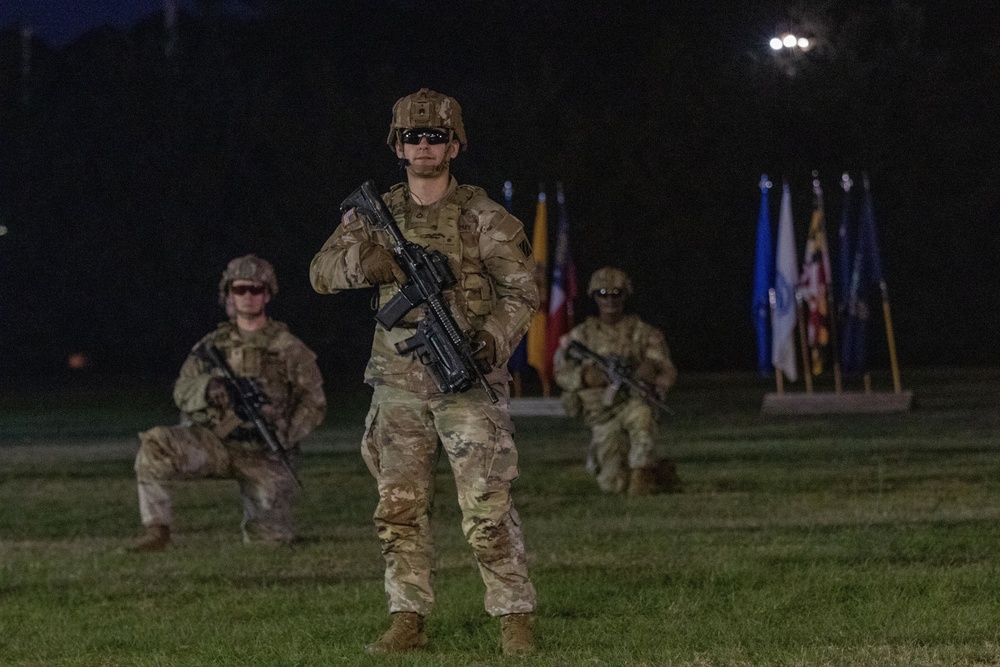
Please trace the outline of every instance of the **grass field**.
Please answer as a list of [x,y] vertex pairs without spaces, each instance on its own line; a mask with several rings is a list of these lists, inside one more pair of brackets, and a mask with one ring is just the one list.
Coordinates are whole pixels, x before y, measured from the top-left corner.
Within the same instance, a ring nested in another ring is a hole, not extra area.
[[680,494],[634,499],[600,496],[581,465],[588,434],[581,424],[565,419],[517,418],[522,475],[515,488],[540,601],[535,625],[540,655],[524,661],[506,660],[498,653],[498,624],[482,611],[482,584],[461,533],[450,474],[441,468],[434,518],[438,551],[438,606],[428,620],[431,649],[417,656],[370,659],[360,649],[383,630],[387,620],[382,591],[382,563],[370,518],[375,502],[374,485],[356,452],[366,397],[336,395],[328,424],[308,442],[300,467],[305,487],[295,511],[302,541],[291,548],[244,547],[239,540],[240,509],[234,482],[208,481],[176,486],[175,545],[164,554],[138,556],[122,551],[139,530],[129,445],[135,430],[175,419],[167,387],[3,392],[0,403],[0,665],[664,665],[999,665],[1000,656],[1000,370],[918,370],[903,376],[919,402],[914,412],[899,415],[763,418],[757,412],[767,387],[749,376],[685,376],[670,398],[677,416],[662,427],[661,449],[675,458],[686,489]]

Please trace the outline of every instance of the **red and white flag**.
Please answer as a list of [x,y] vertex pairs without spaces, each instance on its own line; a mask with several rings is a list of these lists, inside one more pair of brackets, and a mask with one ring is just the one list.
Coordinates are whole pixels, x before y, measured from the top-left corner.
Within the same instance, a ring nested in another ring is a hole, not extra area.
[[562,184],[557,184],[558,224],[552,281],[549,303],[546,336],[546,355],[547,373],[550,378],[553,374],[553,360],[561,337],[574,326],[574,303],[578,295],[578,282],[569,242],[569,221]]

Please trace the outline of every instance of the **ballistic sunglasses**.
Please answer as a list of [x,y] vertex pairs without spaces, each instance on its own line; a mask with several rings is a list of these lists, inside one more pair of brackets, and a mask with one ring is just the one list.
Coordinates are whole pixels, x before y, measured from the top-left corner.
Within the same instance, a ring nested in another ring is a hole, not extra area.
[[255,296],[258,296],[264,293],[266,288],[264,285],[230,285],[230,292],[235,295],[244,295],[248,293]]
[[429,145],[437,145],[447,143],[451,140],[451,132],[432,128],[414,128],[403,131],[401,135],[403,143],[415,145],[419,144],[422,139],[426,139]]

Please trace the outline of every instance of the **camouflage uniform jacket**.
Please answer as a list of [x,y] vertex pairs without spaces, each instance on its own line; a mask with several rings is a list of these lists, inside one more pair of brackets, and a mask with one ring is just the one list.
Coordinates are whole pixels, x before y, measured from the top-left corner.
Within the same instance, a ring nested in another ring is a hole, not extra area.
[[564,405],[570,406],[574,397],[578,397],[589,422],[601,421],[600,416],[614,410],[627,400],[627,391],[619,391],[610,409],[603,403],[605,387],[583,388],[582,377],[583,365],[565,359],[563,352],[571,340],[579,341],[601,356],[616,355],[624,358],[634,369],[645,361],[652,362],[656,378],[663,380],[663,384],[669,388],[676,381],[677,371],[672,362],[666,340],[660,330],[644,322],[637,315],[629,314],[614,325],[603,324],[598,317],[591,316],[575,327],[564,337],[554,361],[555,378],[557,383],[567,394],[564,398]]
[[[505,363],[527,329],[532,315],[539,306],[539,294],[534,278],[534,259],[521,222],[490,199],[481,188],[459,185],[452,176],[443,199],[428,206],[420,206],[412,201],[406,184],[398,184],[383,196],[405,238],[430,250],[439,250],[447,256],[458,283],[444,292],[459,326],[470,336],[481,330],[489,332],[496,341],[497,363],[486,379],[492,384],[504,384],[510,379]],[[364,277],[359,260],[359,243],[368,240],[392,249],[388,235],[380,230],[373,230],[353,210],[345,214],[341,223],[311,262],[310,280],[316,292],[331,294],[347,289],[371,287]],[[395,344],[412,335],[424,309],[415,307],[392,331],[376,325],[371,355],[365,374],[365,381],[371,385],[386,385],[427,395],[439,393],[433,381],[419,360],[396,353]],[[379,302],[385,304],[399,289],[395,283],[379,287]]]
[[199,341],[183,365],[174,387],[174,399],[181,412],[181,424],[199,424],[212,429],[223,440],[236,428],[253,429],[252,423],[242,423],[230,409],[219,410],[206,402],[206,389],[211,376],[222,377],[222,373],[205,362],[195,351],[210,341],[222,352],[237,375],[257,378],[271,402],[261,411],[284,447],[292,447],[322,423],[327,406],[315,354],[282,323],[269,320],[264,328],[255,332],[242,331],[232,322],[220,323],[216,330]]

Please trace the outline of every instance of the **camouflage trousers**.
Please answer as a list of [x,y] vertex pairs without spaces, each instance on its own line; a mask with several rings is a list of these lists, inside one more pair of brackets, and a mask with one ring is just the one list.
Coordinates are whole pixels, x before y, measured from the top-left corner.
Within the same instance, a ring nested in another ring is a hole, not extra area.
[[512,437],[513,429],[505,397],[494,406],[480,388],[463,393],[425,397],[402,389],[380,386],[375,389],[362,444],[362,455],[378,486],[379,501],[373,517],[386,565],[385,588],[390,613],[405,611],[428,615],[434,603],[433,585],[435,572],[430,514],[438,456],[443,448],[455,478],[464,534],[474,552],[485,587],[485,610],[492,616],[530,612],[535,608],[536,594],[527,572],[524,543],[519,518],[510,495],[510,485],[518,476],[517,454]]
[[587,464],[588,471],[595,475],[600,489],[606,493],[623,493],[627,490],[631,468],[651,468],[656,465],[655,442],[657,426],[653,412],[649,405],[640,399],[632,397],[610,410],[606,408],[593,418],[587,420],[593,430]]
[[170,525],[172,521],[172,502],[164,482],[171,480],[188,480],[208,478],[234,478],[239,484],[243,510],[242,530],[244,541],[255,539],[266,541],[290,541],[294,536],[292,525],[292,503],[295,492],[295,480],[279,461],[270,459],[263,443],[221,440],[210,429],[197,425],[185,426],[159,426],[139,434],[140,446],[135,462],[140,512],[143,525]]

